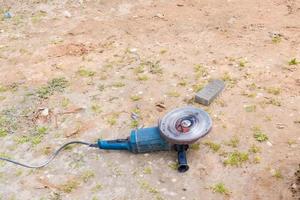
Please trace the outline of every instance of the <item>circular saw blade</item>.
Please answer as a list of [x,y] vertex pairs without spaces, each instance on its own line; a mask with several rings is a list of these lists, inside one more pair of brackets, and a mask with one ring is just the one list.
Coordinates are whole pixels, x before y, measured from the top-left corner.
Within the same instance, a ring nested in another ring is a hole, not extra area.
[[169,142],[173,144],[189,144],[193,143],[199,139],[207,134],[210,130],[212,126],[212,121],[210,117],[207,112],[203,111],[202,109],[191,107],[184,107],[182,108],[175,109],[168,113],[160,120],[159,125],[160,132],[162,136]]

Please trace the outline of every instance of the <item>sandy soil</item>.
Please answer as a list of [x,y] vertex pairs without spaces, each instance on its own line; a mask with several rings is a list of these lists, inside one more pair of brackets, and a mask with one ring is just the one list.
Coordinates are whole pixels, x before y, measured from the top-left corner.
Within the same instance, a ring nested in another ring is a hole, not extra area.
[[[122,199],[195,200],[206,199],[263,200],[268,199],[277,200],[300,199],[299,187],[295,173],[299,169],[300,157],[300,67],[300,30],[300,0],[202,0],[154,1],[150,0],[128,1],[83,0],[61,1],[34,0],[28,1],[16,1],[0,0],[0,155],[32,163],[40,163],[55,149],[65,142],[73,140],[95,141],[99,138],[125,138],[136,124],[130,117],[131,111],[140,114],[139,125],[155,126],[158,119],[171,109],[193,103],[194,93],[212,78],[220,78],[226,81],[226,89],[219,98],[208,107],[194,104],[210,113],[214,121],[213,130],[187,153],[191,169],[183,175],[174,170],[176,152],[160,152],[136,155],[117,151],[104,151],[78,146],[66,150],[48,167],[38,170],[30,170],[0,162],[0,199],[94,199]],[[244,159],[232,166],[228,162],[232,152],[244,155]],[[2,18],[7,9],[12,13],[12,18]],[[259,142],[255,135],[267,136],[266,141]]]

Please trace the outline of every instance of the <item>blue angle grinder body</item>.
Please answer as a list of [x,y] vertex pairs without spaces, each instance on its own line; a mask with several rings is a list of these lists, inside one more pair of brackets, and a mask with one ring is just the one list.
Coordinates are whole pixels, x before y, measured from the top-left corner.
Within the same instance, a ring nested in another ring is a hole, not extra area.
[[178,172],[186,172],[189,168],[186,157],[186,152],[190,144],[195,142],[209,132],[212,126],[212,121],[209,115],[201,109],[192,107],[185,107],[173,110],[166,115],[161,119],[156,127],[143,128],[132,130],[130,135],[127,139],[107,140],[98,140],[98,146],[100,149],[115,150],[127,150],[134,153],[144,153],[156,151],[176,150],[178,154]]

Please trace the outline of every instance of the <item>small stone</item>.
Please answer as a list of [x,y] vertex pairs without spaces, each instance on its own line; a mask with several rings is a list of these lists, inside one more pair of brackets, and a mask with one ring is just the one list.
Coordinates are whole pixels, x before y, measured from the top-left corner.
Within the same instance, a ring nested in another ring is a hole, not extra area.
[[64,10],[63,15],[68,18],[72,17],[71,13],[69,11],[65,11]]
[[49,114],[49,110],[50,109],[46,108],[42,110],[41,113],[42,116],[48,116]]
[[235,17],[231,17],[227,22],[229,24],[234,24],[236,20],[236,18]]
[[164,19],[164,14],[158,13],[154,16],[159,18],[161,19]]
[[271,142],[267,141],[266,144],[269,146],[273,146]]
[[11,18],[14,16],[10,13],[12,12],[5,12],[4,14],[4,18],[8,18],[6,19]]
[[132,53],[133,53],[137,52],[137,48],[131,48],[128,50]]
[[279,129],[283,129],[287,126],[286,125],[279,123],[275,125],[277,126],[276,127]]

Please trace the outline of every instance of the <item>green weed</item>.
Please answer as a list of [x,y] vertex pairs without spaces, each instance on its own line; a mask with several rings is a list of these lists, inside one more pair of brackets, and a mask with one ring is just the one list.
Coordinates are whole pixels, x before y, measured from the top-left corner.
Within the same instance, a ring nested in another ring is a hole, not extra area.
[[190,149],[195,150],[199,150],[200,148],[200,143],[194,143],[188,146],[190,146]]
[[64,97],[61,103],[62,107],[65,108],[70,104],[70,100],[69,99]]
[[237,84],[237,79],[232,77],[231,76],[228,72],[225,72],[221,78],[222,80],[226,82],[228,86],[232,88],[233,87]]
[[98,104],[93,104],[91,107],[92,112],[95,112],[93,113],[98,114],[102,112],[101,106],[97,105]]
[[149,79],[147,75],[139,75],[137,78],[138,81],[147,81]]
[[273,98],[270,98],[262,103],[267,104],[269,104],[280,107],[281,106],[281,102],[280,101]]
[[152,174],[152,169],[150,167],[146,167],[145,169],[144,167],[143,173],[146,174]]
[[224,144],[227,144],[225,145],[230,146],[234,148],[238,147],[240,141],[239,140],[236,136],[234,137]]
[[205,83],[198,83],[200,84],[196,84],[192,85],[193,90],[194,92],[198,92],[203,89],[205,85],[203,84]]
[[241,152],[235,151],[233,152],[231,152],[228,156],[226,160],[223,161],[224,165],[236,166],[240,166],[241,164],[245,162],[249,159],[248,154],[248,153]]
[[180,95],[181,94],[176,91],[171,91],[167,93],[167,96],[172,97],[179,97]]
[[266,90],[269,94],[278,95],[280,94],[281,90],[280,88],[272,87],[268,87],[270,88],[266,88]]
[[4,137],[8,135],[8,133],[5,129],[1,128],[0,129],[0,137]]
[[92,192],[94,192],[94,193],[99,191],[103,189],[103,185],[99,183],[98,183],[92,188]]
[[272,42],[275,44],[280,43],[282,41],[282,37],[280,35],[276,35],[272,37]]
[[159,74],[159,75],[163,74],[163,71],[160,65],[160,61],[150,62],[152,61],[148,61],[145,63],[148,67],[149,65],[149,72],[152,74]]
[[134,95],[129,98],[133,101],[137,101],[141,100],[142,97],[137,95]]
[[253,161],[255,164],[259,164],[261,161],[261,157],[257,156],[255,156]]
[[179,81],[178,85],[183,87],[187,85],[187,81],[182,79],[181,81],[180,79],[180,83]]
[[119,87],[117,88],[121,87],[124,87],[126,85],[124,83],[120,82],[115,82],[117,83],[113,83],[112,86],[115,87]]
[[249,152],[252,153],[257,153],[261,152],[261,151],[260,147],[256,146],[257,145],[253,145],[249,148]]
[[81,67],[77,72],[80,76],[85,77],[92,77],[97,73],[95,72]]
[[246,66],[247,62],[247,60],[241,58],[238,62],[238,64],[240,68],[244,68]]
[[204,141],[204,145],[208,146],[209,148],[215,152],[218,152],[220,150],[221,146],[220,144],[214,143],[210,141],[206,141],[205,143]]
[[135,69],[134,67],[134,72],[137,74],[143,73],[145,70],[145,69],[144,65],[141,65],[137,66]]
[[67,182],[62,185],[61,185],[60,189],[61,188],[63,192],[68,193],[70,193],[76,189],[77,189],[80,184],[78,181],[74,180],[68,180]]
[[178,169],[178,163],[176,162],[171,162],[173,163],[169,163],[168,165],[171,169],[176,170]]
[[150,193],[156,194],[160,192],[156,191],[158,190],[156,189],[149,184],[148,182],[144,181],[140,181],[139,183],[141,188],[145,190]]
[[39,11],[35,13],[31,18],[32,23],[37,23],[41,21],[47,14],[47,13],[43,11]]
[[204,66],[200,64],[196,64],[194,67],[194,70],[196,79],[203,78],[201,77],[206,77],[208,75],[208,71]]
[[0,92],[6,92],[8,89],[6,86],[0,85]]
[[282,179],[283,177],[283,176],[280,170],[276,169],[276,171],[275,169],[272,175],[274,177],[278,179]]
[[81,179],[84,180],[82,181],[86,183],[87,182],[91,179],[95,177],[95,173],[93,171],[87,170],[89,171],[85,171],[81,176]]
[[268,140],[268,136],[260,129],[262,128],[255,126],[257,127],[253,127],[252,129],[253,133],[253,136],[257,141],[262,142],[266,141]]
[[137,128],[139,124],[138,120],[132,120],[130,126],[132,128]]
[[294,58],[292,59],[287,63],[291,66],[292,65],[298,65],[300,62],[296,60],[298,59]]
[[108,117],[107,121],[110,126],[112,126],[116,124],[117,123],[117,119],[119,116],[119,114],[117,113],[112,114],[110,117]]
[[225,184],[223,183],[218,183],[216,184],[212,186],[211,185],[211,189],[212,189],[214,193],[224,194],[225,195],[229,195],[230,193],[229,189],[225,187]]
[[248,105],[244,107],[246,112],[255,112],[256,110],[256,105]]
[[45,99],[49,98],[50,96],[54,94],[54,92],[63,92],[63,91],[68,85],[68,81],[63,77],[59,78],[55,78],[48,82],[49,83],[45,86],[40,87],[37,91],[38,98],[39,97]]

